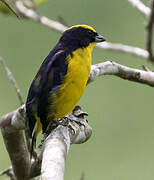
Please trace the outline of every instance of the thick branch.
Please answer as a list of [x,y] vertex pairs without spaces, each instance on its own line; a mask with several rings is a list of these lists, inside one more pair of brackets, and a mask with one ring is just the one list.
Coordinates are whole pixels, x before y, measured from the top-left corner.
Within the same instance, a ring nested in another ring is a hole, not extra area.
[[151,11],[149,7],[145,6],[140,0],[129,0],[127,1],[131,3],[129,4],[132,4],[138,11],[139,9],[139,13],[140,12],[144,15],[148,17],[150,15],[150,11]]
[[112,61],[108,61],[106,62],[93,65],[92,66],[90,75],[89,79],[89,83],[95,80],[96,77],[103,75],[114,75],[119,77],[123,79],[129,80],[135,82],[141,83],[154,87],[154,72],[150,71],[145,71],[136,69],[121,65]]
[[70,147],[70,144],[78,143],[82,143],[89,139],[91,135],[92,131],[91,127],[89,126],[85,119],[80,119],[80,121],[81,125],[79,125],[75,122],[69,121],[69,126],[71,126],[71,129],[67,127],[62,126],[58,126],[48,137],[45,142],[44,145],[41,173],[41,179],[44,180],[63,180],[64,178],[65,160]]
[[152,44],[153,36],[152,38],[153,34],[153,32],[154,28],[153,30],[154,20],[154,0],[151,0],[150,2],[151,12],[147,20],[146,33],[146,48],[149,53],[149,61],[150,59],[153,63],[154,62],[154,58]]
[[30,165],[30,160],[25,137],[24,130],[21,130],[26,126],[22,123],[25,122],[25,118],[24,113],[25,115],[25,110],[23,106],[18,109],[2,117],[0,124],[1,131],[3,136],[4,142],[10,158],[13,170],[14,173],[17,180],[27,180],[29,179]]

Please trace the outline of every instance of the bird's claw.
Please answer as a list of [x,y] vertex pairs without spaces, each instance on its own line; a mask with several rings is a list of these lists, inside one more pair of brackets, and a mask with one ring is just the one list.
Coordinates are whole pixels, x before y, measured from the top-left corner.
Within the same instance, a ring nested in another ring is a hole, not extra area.
[[69,121],[73,121],[68,117],[64,117],[59,121],[60,125],[65,126],[66,126],[72,131],[73,131],[74,135],[75,133],[75,131],[69,123]]

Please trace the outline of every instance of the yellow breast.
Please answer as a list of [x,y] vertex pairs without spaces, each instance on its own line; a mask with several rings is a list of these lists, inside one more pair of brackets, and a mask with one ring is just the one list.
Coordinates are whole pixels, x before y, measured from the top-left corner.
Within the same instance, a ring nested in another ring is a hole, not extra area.
[[[80,99],[86,87],[87,82],[91,67],[91,56],[94,43],[86,48],[81,49],[81,48],[73,52],[73,57],[69,56],[68,57],[67,59],[68,63],[68,69],[67,74],[65,77],[64,82],[59,92],[56,93],[53,100],[54,111],[55,120],[59,118],[63,117],[72,111]],[[51,114],[49,114],[49,117],[53,115]]]

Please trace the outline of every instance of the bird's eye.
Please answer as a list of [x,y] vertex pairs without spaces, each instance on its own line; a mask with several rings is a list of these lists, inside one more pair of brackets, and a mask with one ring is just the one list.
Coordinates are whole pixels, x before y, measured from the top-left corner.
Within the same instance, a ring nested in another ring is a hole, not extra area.
[[88,35],[92,36],[91,35],[94,33],[90,30],[88,30]]

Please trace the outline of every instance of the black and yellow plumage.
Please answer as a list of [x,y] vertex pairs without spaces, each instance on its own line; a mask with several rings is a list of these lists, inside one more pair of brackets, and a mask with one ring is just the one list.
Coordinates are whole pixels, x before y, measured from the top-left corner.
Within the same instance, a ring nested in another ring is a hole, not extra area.
[[26,105],[26,116],[28,125],[30,130],[30,134],[33,140],[35,139],[37,135],[42,129],[43,133],[45,132],[50,122],[58,119],[63,117],[72,111],[82,95],[86,86],[91,66],[91,56],[93,48],[95,43],[104,41],[105,40],[102,36],[98,35],[96,31],[92,27],[85,25],[77,25],[71,27],[63,33],[58,43],[45,59],[41,66],[32,83],[28,95]]

